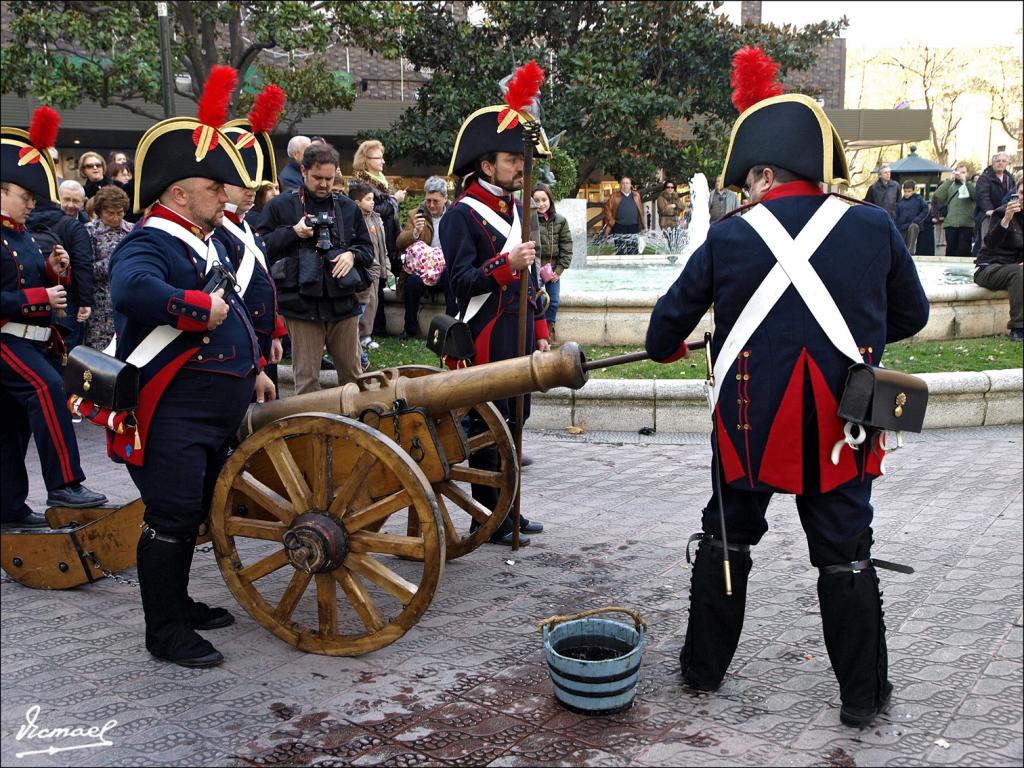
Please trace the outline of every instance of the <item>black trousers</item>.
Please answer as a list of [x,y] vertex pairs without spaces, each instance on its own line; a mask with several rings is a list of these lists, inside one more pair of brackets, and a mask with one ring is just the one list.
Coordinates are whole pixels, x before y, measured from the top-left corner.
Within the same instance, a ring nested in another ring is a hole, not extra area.
[[145,465],[141,467],[128,465],[129,472],[146,505],[144,521],[158,532],[187,537],[194,534],[205,519],[218,475],[229,454],[233,438],[253,395],[255,372],[244,378],[182,369],[174,378],[164,393],[155,411],[147,436]]
[[[477,451],[469,460],[470,468],[496,471],[500,466],[500,455],[497,448],[492,447]],[[471,484],[471,492],[474,499],[493,511],[498,501],[499,493],[494,487],[480,484]],[[463,425],[468,439],[487,431],[487,426],[477,414],[471,411],[463,421]],[[494,401],[514,436],[515,432],[515,398]],[[494,536],[500,538],[513,532],[512,508],[510,508]],[[524,423],[530,415],[530,398],[527,394],[524,400]],[[525,515],[521,511],[521,519],[526,519]],[[476,529],[474,520],[471,530]]]
[[423,296],[430,292],[444,292],[447,315],[455,316],[458,310],[453,298],[451,297],[448,285],[448,273],[446,269],[441,275],[437,284],[433,286],[427,286],[419,276],[406,273],[404,281],[404,329],[407,335],[414,336],[419,334],[418,314]]
[[386,285],[386,279],[380,279],[377,283],[377,311],[374,318],[374,323],[371,332],[373,336],[379,336],[384,337],[388,336],[385,308],[384,293],[384,288]]
[[61,376],[50,363],[43,344],[4,334],[0,337],[0,463],[0,484],[0,521],[13,522],[24,519],[31,511],[26,504],[29,488],[25,459],[30,436],[34,436],[46,488],[52,490],[84,480],[78,448]]
[[612,228],[611,233],[614,239],[616,246],[616,252],[620,254],[638,254],[638,235],[640,231],[640,224],[632,225],[625,225],[615,224]]
[[[857,480],[826,493],[807,493],[796,496],[796,504],[801,523],[808,538],[832,542],[841,542],[855,538],[871,525],[874,510],[870,503],[871,491],[871,478],[866,478],[863,483]],[[727,538],[730,544],[757,545],[768,529],[767,510],[774,493],[739,490],[724,484],[722,492]],[[702,522],[704,532],[720,535],[721,530],[717,491],[713,491],[711,498],[704,510]]]
[[944,229],[946,240],[946,256],[959,256],[966,257],[971,255],[971,249],[973,233],[973,228],[969,227],[945,227]]

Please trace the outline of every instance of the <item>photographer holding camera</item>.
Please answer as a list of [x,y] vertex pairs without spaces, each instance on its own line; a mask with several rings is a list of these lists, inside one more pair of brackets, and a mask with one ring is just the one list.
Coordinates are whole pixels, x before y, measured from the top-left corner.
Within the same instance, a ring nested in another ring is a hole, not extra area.
[[339,385],[352,381],[361,373],[358,333],[359,305],[356,294],[370,284],[365,271],[373,262],[373,249],[365,223],[356,205],[349,199],[330,191],[340,162],[336,150],[328,144],[315,143],[306,148],[302,161],[303,187],[273,198],[267,206],[260,232],[266,244],[270,271],[278,291],[279,310],[291,337],[296,394],[319,390],[320,362],[325,346],[332,357],[338,373]]
[[946,256],[969,256],[971,252],[971,243],[974,231],[973,213],[976,202],[976,185],[970,181],[969,169],[965,163],[958,163],[952,180],[943,181],[933,194],[933,198],[947,208],[942,222],[946,240]]

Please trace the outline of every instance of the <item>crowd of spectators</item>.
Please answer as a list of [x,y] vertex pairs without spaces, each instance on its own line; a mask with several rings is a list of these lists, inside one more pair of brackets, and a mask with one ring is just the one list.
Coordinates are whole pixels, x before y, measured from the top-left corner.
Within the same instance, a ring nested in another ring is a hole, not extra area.
[[[354,337],[348,370],[339,373],[343,381],[365,369],[379,338],[389,336],[383,302],[384,290],[392,278],[404,311],[400,339],[421,337],[420,307],[427,296],[453,310],[440,243],[439,222],[451,206],[448,181],[438,175],[425,180],[423,202],[402,219],[399,212],[406,193],[392,188],[384,174],[384,147],[378,140],[362,141],[353,156],[351,177],[346,180],[339,160],[331,165],[330,196],[351,201],[367,237],[366,285],[352,302]],[[110,253],[142,215],[134,212],[133,161],[127,153],[86,151],[77,160],[78,177],[60,180],[60,206],[40,203],[29,218],[28,227],[47,250],[60,243],[70,256],[73,278],[66,307],[55,318],[69,350],[81,342],[103,350],[114,337],[108,270]],[[1010,214],[1008,228],[1000,226],[1015,188],[1007,154],[999,151],[985,169],[973,175],[967,163],[957,163],[951,178],[941,182],[926,202],[915,181],[894,182],[889,164],[880,165],[864,199],[887,210],[912,253],[924,228],[933,224],[947,256],[974,256],[979,264],[976,280],[980,284],[1013,289],[1010,271],[993,269],[991,259],[1012,244],[1015,218]],[[316,157],[334,152],[322,137],[292,136],[287,145],[288,161],[278,175],[278,183],[262,185],[246,218],[252,227],[266,236],[274,251],[312,237],[314,231],[297,220],[310,212],[305,202],[317,199],[310,186],[310,169],[304,165],[308,148],[322,145]],[[653,225],[664,231],[688,227],[689,202],[669,179],[651,205],[658,213],[648,213],[629,176],[621,177],[618,189],[604,202],[603,233],[613,239],[618,253],[638,253],[640,236]],[[545,284],[551,301],[546,317],[553,330],[558,312],[561,276],[572,262],[572,244],[566,219],[557,212],[549,189],[538,184],[535,200]],[[737,209],[742,199],[718,180],[708,199],[711,222]],[[324,358],[323,367],[337,367],[338,348]],[[293,222],[269,217],[275,208],[279,214],[286,209]],[[286,225],[290,234],[274,236],[274,230]],[[987,235],[998,225],[993,244],[989,246]]]

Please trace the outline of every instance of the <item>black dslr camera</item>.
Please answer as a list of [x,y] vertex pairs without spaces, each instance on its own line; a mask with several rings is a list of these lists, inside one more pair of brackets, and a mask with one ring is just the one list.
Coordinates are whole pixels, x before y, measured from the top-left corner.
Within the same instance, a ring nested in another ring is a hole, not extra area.
[[332,231],[334,220],[333,216],[327,210],[313,214],[307,214],[305,218],[305,225],[316,231],[316,241],[315,248],[319,251],[329,251],[333,248]]

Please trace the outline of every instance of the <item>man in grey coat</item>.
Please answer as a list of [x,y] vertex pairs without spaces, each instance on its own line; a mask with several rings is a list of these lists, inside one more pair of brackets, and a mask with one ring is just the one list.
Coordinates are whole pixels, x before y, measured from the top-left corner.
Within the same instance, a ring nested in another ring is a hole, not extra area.
[[878,179],[869,188],[864,200],[885,209],[893,220],[895,220],[896,207],[901,196],[900,185],[891,179],[891,168],[889,164],[882,164],[878,169]]

